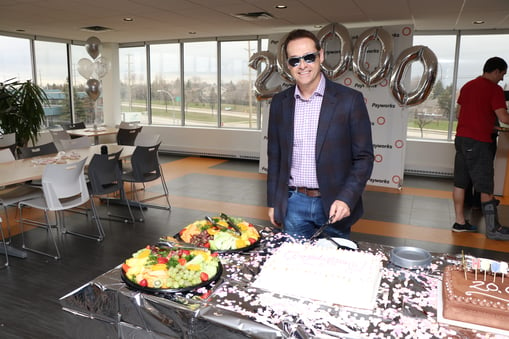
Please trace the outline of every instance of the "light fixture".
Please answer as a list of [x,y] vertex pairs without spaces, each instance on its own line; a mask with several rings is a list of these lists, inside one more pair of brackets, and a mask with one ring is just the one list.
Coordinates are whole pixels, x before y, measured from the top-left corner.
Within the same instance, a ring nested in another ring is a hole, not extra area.
[[483,20],[476,20],[472,22],[474,23],[472,24],[478,25],[483,24],[486,22]]
[[195,31],[189,31],[188,34],[193,35],[197,34],[196,33]]
[[285,5],[275,5],[275,8],[278,9],[285,9],[288,7]]
[[130,17],[126,17],[122,19],[124,20],[122,21],[130,22],[134,21],[134,18]]

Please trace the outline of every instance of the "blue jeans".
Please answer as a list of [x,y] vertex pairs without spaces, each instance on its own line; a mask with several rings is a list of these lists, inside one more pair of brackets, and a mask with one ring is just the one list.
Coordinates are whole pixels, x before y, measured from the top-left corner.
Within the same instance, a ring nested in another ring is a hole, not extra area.
[[[288,196],[288,202],[287,213],[284,220],[283,227],[284,232],[295,237],[304,238],[308,239],[327,221],[328,217],[325,213],[322,206],[322,202],[320,197],[309,197],[305,194],[294,191],[289,191]],[[327,227],[325,231],[329,236],[334,237],[349,238],[349,232],[343,232],[333,227]]]

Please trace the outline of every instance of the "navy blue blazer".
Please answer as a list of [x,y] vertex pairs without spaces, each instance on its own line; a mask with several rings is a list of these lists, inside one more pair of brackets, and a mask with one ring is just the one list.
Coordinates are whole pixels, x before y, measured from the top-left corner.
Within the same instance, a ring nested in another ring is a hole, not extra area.
[[[326,85],[318,125],[316,144],[316,163],[317,177],[321,194],[324,212],[327,216],[334,200],[340,200],[346,203],[350,208],[351,212],[350,216],[332,225],[346,232],[362,216],[363,209],[361,196],[372,173],[374,156],[373,151],[371,125],[363,95],[358,91],[336,83],[326,79]],[[286,214],[288,195],[288,185],[292,160],[295,97],[294,99],[295,85],[273,96],[271,103],[269,117],[267,153],[268,157],[267,202],[269,207],[274,207],[274,217],[276,222],[282,223]]]

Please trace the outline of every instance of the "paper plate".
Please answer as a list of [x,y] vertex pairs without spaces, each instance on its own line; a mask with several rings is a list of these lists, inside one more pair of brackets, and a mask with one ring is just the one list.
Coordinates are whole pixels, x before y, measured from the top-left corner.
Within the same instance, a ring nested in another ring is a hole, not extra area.
[[391,263],[400,267],[407,268],[420,268],[428,266],[431,262],[432,257],[430,253],[423,249],[415,247],[395,247],[391,252],[390,259]]
[[358,245],[354,242],[348,239],[342,238],[331,238],[329,239],[325,238],[321,238],[317,240],[316,245],[325,247],[336,248],[343,248],[347,249],[356,250],[358,249]]

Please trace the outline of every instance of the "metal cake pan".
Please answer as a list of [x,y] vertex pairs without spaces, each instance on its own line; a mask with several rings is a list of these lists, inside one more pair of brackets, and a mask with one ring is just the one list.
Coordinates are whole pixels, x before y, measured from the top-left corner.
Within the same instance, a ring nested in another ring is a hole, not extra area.
[[391,263],[400,267],[407,268],[419,268],[428,266],[431,262],[431,254],[427,251],[421,248],[405,246],[406,247],[397,247],[393,248],[390,255],[390,259]]

